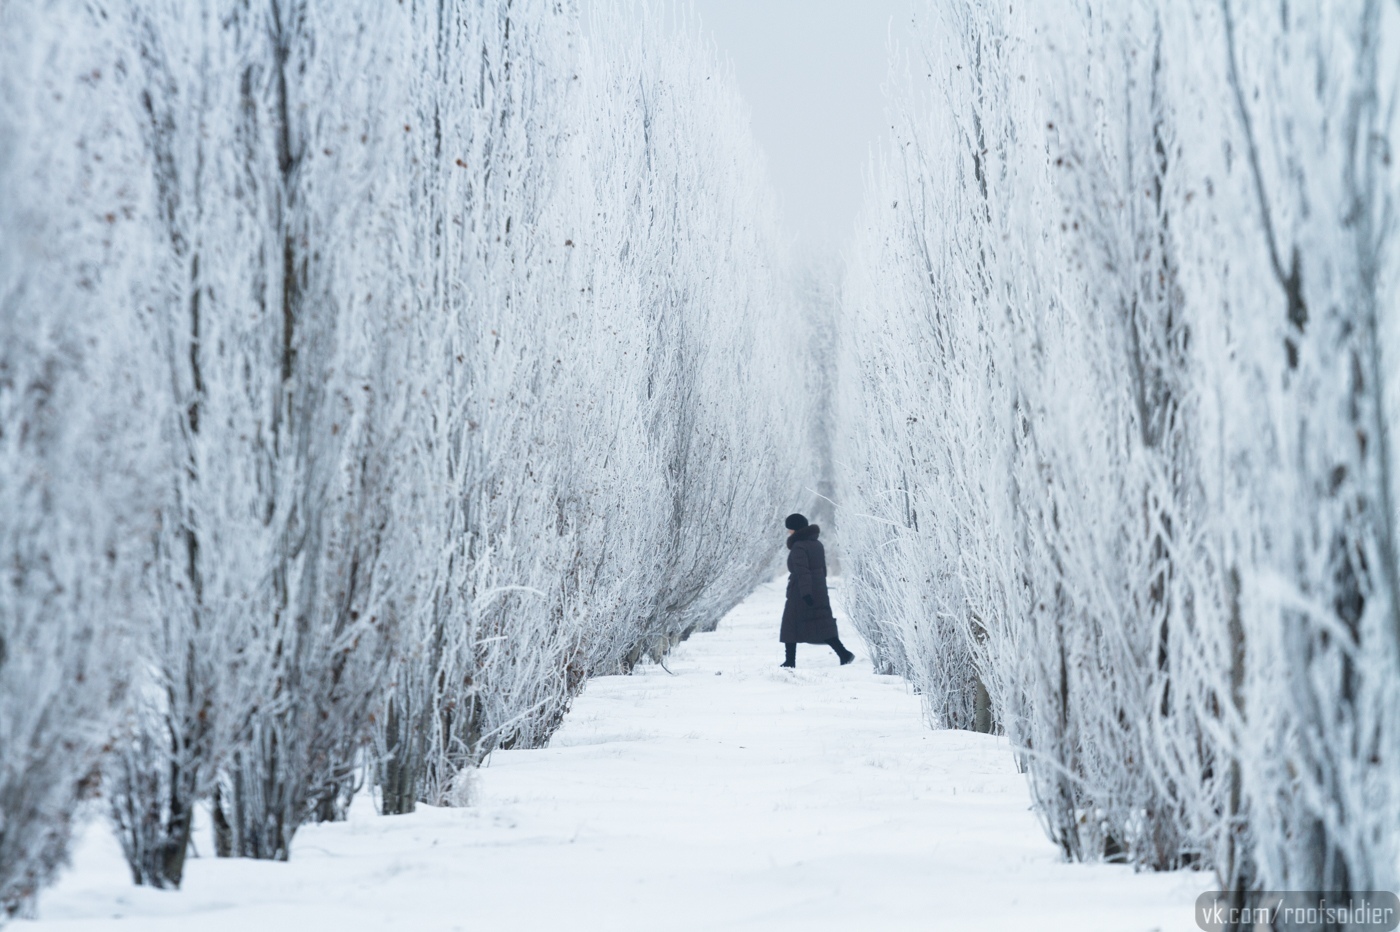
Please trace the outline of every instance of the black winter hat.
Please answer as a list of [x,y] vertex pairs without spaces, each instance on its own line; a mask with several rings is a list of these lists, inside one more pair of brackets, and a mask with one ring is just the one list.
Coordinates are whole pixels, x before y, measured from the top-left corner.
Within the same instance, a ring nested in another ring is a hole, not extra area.
[[785,528],[796,531],[801,530],[807,527],[809,523],[805,516],[799,513],[793,513],[788,516],[785,521]]

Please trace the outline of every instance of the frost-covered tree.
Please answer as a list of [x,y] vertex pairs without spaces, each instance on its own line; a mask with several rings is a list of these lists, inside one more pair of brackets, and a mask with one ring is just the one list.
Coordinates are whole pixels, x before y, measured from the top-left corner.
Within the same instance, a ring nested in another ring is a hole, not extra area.
[[874,175],[865,224],[845,291],[845,532],[853,617],[866,631],[880,662],[916,681],[937,724],[977,728],[983,705],[1016,745],[1050,836],[1073,858],[1123,858],[1154,869],[1206,861],[1232,889],[1379,889],[1393,883],[1396,806],[1394,580],[1390,356],[1400,347],[1381,310],[1394,300],[1392,104],[1400,12],[1380,4],[1254,8],[1228,3],[1118,5],[1081,2],[1046,11],[1007,4],[952,4],[932,13],[896,85],[890,142]]
[[271,652],[272,689],[251,709],[226,771],[227,804],[220,807],[235,854],[284,858],[296,826],[309,817],[332,818],[342,810],[353,782],[357,750],[368,738],[369,714],[378,702],[393,630],[389,616],[379,612],[380,556],[387,450],[376,446],[389,430],[375,422],[381,410],[394,411],[394,371],[384,371],[387,306],[375,293],[381,249],[373,180],[387,127],[382,98],[400,45],[384,42],[380,7],[274,2],[248,10],[233,31],[241,63],[238,164],[254,194],[246,256],[252,270],[249,307],[257,310],[252,362],[240,387],[261,403],[251,460],[263,475],[255,505],[270,536],[262,595],[271,599],[255,620],[263,648]]
[[628,671],[717,619],[772,568],[779,520],[813,485],[811,374],[790,347],[813,344],[776,229],[772,198],[733,83],[687,21],[638,4],[599,5],[587,31],[574,5],[543,0],[385,4],[288,0],[6,5],[0,124],[0,284],[6,343],[0,350],[0,457],[7,578],[0,617],[0,892],[7,907],[31,896],[61,860],[75,807],[103,773],[106,800],[136,883],[178,886],[198,805],[210,807],[216,854],[285,859],[301,823],[340,817],[365,772],[373,772],[386,813],[465,800],[472,768],[495,748],[544,744],[589,675]]
[[567,12],[547,3],[488,3],[475,6],[420,4],[411,9],[411,89],[404,115],[405,223],[399,234],[412,328],[409,375],[413,402],[404,436],[415,464],[402,570],[414,581],[399,608],[408,626],[382,731],[381,785],[386,812],[410,811],[420,798],[439,805],[452,798],[457,774],[493,745],[556,715],[560,650],[556,595],[534,585],[558,555],[547,498],[556,467],[549,445],[548,385],[557,377],[558,327],[549,328],[542,304],[563,296],[559,283],[566,246],[552,234],[544,208],[558,179],[558,151],[565,132],[564,88],[572,79],[572,24]]
[[414,225],[405,232],[422,335],[411,370],[422,379],[408,435],[421,472],[413,553],[435,555],[414,565],[420,585],[405,610],[416,632],[405,639],[383,735],[382,802],[388,812],[463,798],[464,771],[499,746],[536,746],[547,739],[587,675],[626,669],[715,622],[771,565],[764,531],[790,503],[807,463],[804,412],[781,405],[793,392],[790,361],[768,351],[755,309],[775,328],[797,330],[760,165],[742,122],[741,104],[709,50],[642,8],[599,5],[585,39],[575,12],[552,3],[485,4],[455,17],[428,6],[414,12],[419,81],[413,121],[436,129],[409,141]]
[[386,670],[392,619],[379,611],[390,464],[401,389],[382,235],[385,210],[371,188],[384,137],[399,138],[384,120],[394,77],[384,25],[371,9],[274,3],[141,5],[124,11],[126,35],[144,85],[131,101],[144,123],[159,265],[151,284],[155,333],[171,414],[165,426],[169,489],[153,586],[159,597],[148,640],[154,680],[116,759],[114,809],[134,875],[141,882],[178,885],[195,801],[213,791],[219,852],[283,858],[296,827],[307,819],[335,817],[353,786],[358,757]]
[[[1222,508],[1231,518],[1224,559],[1233,587],[1230,686],[1238,818],[1250,827],[1259,883],[1276,889],[1393,889],[1400,787],[1397,781],[1397,615],[1393,431],[1397,423],[1395,377],[1400,338],[1384,310],[1396,306],[1394,107],[1399,84],[1400,10],[1378,3],[1273,10],[1223,2],[1184,10],[1174,22],[1177,55],[1228,90],[1226,109],[1200,110],[1195,84],[1179,110],[1193,119],[1192,136],[1218,134],[1224,145],[1189,148],[1194,188],[1226,208],[1210,214],[1210,237],[1193,242],[1195,298],[1216,311],[1226,332],[1211,335],[1238,355],[1221,360],[1220,438],[1211,455],[1224,464]],[[1208,250],[1223,239],[1233,243],[1228,255]]]
[[101,758],[134,685],[131,636],[145,610],[142,570],[153,558],[157,497],[150,479],[157,457],[151,423],[157,407],[142,335],[137,288],[145,260],[138,247],[143,193],[139,133],[118,104],[131,73],[99,24],[75,4],[6,3],[0,10],[0,918],[24,909],[67,857],[69,838],[80,804],[98,790]]

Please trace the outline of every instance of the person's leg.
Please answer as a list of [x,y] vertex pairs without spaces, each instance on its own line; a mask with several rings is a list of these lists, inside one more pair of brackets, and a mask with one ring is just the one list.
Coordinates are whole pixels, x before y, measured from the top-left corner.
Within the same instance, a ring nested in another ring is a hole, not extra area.
[[795,668],[796,650],[796,642],[783,642],[785,649],[785,660],[781,667]]
[[839,658],[842,665],[848,664],[854,660],[854,654],[846,649],[838,637],[833,637],[826,642],[835,651]]

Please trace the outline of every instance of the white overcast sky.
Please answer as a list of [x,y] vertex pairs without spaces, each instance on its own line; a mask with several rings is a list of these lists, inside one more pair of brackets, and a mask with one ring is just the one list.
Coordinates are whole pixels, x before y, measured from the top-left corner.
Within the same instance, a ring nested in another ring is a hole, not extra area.
[[912,0],[689,0],[722,55],[732,63],[739,86],[751,109],[755,136],[767,154],[771,176],[778,189],[789,231],[800,243],[825,251],[842,249],[849,238],[862,196],[870,153],[883,137],[885,104],[882,88],[887,81],[889,36],[904,44]]
[[[885,136],[884,85],[887,81],[890,38],[904,46],[910,32],[908,20],[924,0],[653,0],[664,9],[673,2],[682,10],[688,6],[699,16],[703,31],[713,40],[721,58],[731,63],[739,88],[749,106],[755,137],[767,154],[770,175],[778,191],[790,237],[823,255],[841,251],[849,240],[864,191],[864,180],[871,152]],[[585,12],[591,0],[579,0]]]

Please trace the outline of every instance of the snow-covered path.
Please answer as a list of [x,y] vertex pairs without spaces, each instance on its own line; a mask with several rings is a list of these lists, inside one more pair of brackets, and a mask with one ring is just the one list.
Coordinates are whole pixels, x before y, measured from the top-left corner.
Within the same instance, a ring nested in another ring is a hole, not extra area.
[[480,776],[476,806],[383,819],[364,801],[347,823],[303,827],[287,864],[200,858],[189,864],[185,889],[175,894],[132,888],[106,826],[89,827],[71,872],[41,899],[39,923],[17,923],[16,929],[240,932],[387,930],[916,930],[1193,930],[1192,902],[1210,881],[1202,874],[1136,875],[1124,867],[1062,865],[1034,819],[1025,785],[1002,738],[926,729],[917,700],[897,678],[874,676],[853,628],[842,633],[861,658],[844,669],[826,647],[800,647],[797,671],[780,670],[781,648],[775,639],[783,587],[764,586],[729,615],[715,633],[696,635],[661,666],[592,681],[548,749],[498,752]]

